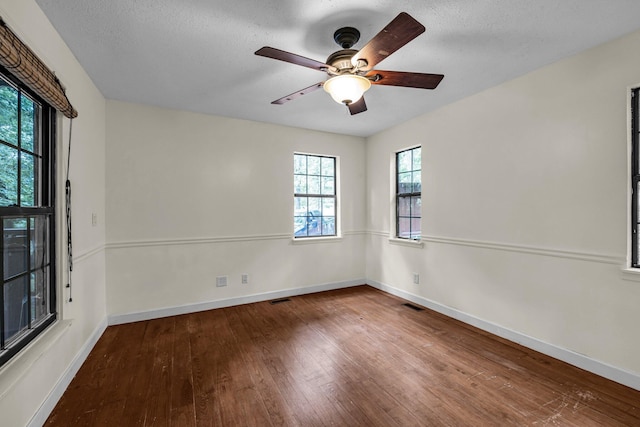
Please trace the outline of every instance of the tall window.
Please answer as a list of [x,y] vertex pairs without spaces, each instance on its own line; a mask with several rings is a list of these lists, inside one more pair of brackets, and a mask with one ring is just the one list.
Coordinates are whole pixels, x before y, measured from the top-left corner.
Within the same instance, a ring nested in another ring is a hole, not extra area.
[[640,102],[640,88],[632,90],[631,103],[631,126],[632,148],[631,178],[632,198],[632,258],[631,262],[633,267],[640,267],[640,242],[638,236],[638,231],[640,223],[639,210],[640,212],[640,201],[639,197],[640,187]]
[[337,205],[336,188],[336,157],[330,157],[295,153],[294,158],[294,237],[299,238],[317,236],[336,236],[336,209]]
[[5,70],[0,68],[0,228],[0,247],[3,261],[0,265],[0,306],[2,310],[0,317],[0,365],[5,363],[30,341],[55,320],[56,312],[54,238],[54,207],[53,126],[55,114],[53,109],[33,95]]
[[421,234],[421,146],[396,153],[396,237],[406,239],[420,240]]

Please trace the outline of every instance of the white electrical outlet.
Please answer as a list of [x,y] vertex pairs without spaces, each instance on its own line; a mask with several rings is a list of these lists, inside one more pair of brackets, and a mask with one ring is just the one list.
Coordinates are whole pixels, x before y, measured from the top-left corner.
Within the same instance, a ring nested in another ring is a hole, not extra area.
[[91,222],[93,227],[97,226],[98,222],[97,213],[92,213]]
[[241,277],[241,283],[244,284],[248,284],[249,282],[249,275],[247,274],[242,274]]
[[222,287],[227,286],[227,281],[228,277],[226,276],[219,276],[217,277],[216,278],[216,286],[218,287]]
[[415,284],[419,284],[420,280],[419,275],[419,273],[413,273],[413,283]]

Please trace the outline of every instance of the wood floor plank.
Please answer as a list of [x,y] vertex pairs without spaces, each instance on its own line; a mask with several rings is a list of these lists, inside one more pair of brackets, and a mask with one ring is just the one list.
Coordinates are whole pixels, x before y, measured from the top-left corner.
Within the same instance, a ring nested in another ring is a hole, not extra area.
[[175,325],[173,345],[171,356],[171,372],[170,376],[171,380],[170,400],[170,425],[177,426],[191,427],[195,426],[195,408],[193,388],[192,361],[191,344],[189,338],[189,333],[191,329],[191,320],[190,316],[177,316]]
[[429,310],[415,311],[403,305],[406,301],[366,286],[294,297],[280,304],[262,302],[107,328],[47,421],[46,426],[293,426],[458,426],[462,425],[599,426],[640,426],[640,392],[597,376]]
[[238,425],[237,414],[231,388],[232,379],[229,372],[228,364],[232,355],[228,349],[232,336],[223,311],[214,311],[198,313],[196,317],[200,323],[197,333],[192,342],[195,397],[196,411],[196,421],[198,426],[222,425]]
[[157,319],[146,322],[138,322],[145,327],[141,341],[124,343],[130,350],[130,356],[122,361],[119,368],[121,373],[119,379],[114,381],[114,386],[122,390],[126,397],[125,406],[120,418],[115,419],[121,422],[125,422],[130,426],[144,426],[146,421],[147,401],[155,359],[156,342],[165,331],[163,319]]
[[150,427],[168,427],[170,423],[170,398],[172,377],[171,375],[171,368],[173,348],[173,342],[176,338],[175,331],[175,317],[158,319],[155,322],[159,323],[160,332],[155,339],[155,344],[152,357],[153,363],[148,383],[148,387],[145,400],[146,411],[145,412],[144,425]]

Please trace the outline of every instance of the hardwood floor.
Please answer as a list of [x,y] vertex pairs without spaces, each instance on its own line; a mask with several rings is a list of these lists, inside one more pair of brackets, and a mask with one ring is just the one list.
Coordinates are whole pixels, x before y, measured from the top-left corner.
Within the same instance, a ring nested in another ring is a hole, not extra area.
[[280,303],[263,302],[167,318],[108,327],[46,422],[46,426],[489,426],[516,425],[549,426],[640,426],[640,392],[610,381],[427,310],[418,311],[403,305],[406,301],[366,286],[295,297]]

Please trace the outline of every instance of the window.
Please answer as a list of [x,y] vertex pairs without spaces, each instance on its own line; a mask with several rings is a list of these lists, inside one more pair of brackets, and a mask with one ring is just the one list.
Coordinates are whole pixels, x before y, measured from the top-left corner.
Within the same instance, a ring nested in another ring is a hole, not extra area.
[[421,146],[396,153],[396,237],[406,239],[419,240],[421,236]]
[[336,210],[337,206],[336,187],[336,157],[302,154],[295,153],[294,158],[294,237],[298,238],[318,236],[336,236]]
[[0,317],[0,366],[6,362],[55,320],[56,314],[54,231],[54,208],[53,125],[56,112],[25,88],[5,70],[0,67],[0,224],[2,231],[0,235],[0,247],[3,261],[0,265],[0,306],[2,310]]
[[640,267],[640,250],[639,246],[638,231],[640,221],[639,214],[639,205],[640,201],[639,197],[640,185],[640,103],[640,88],[635,88],[631,94],[631,131],[632,153],[631,167],[632,211],[632,222],[631,226],[632,232],[632,242],[631,249],[632,253],[631,266],[636,268]]

